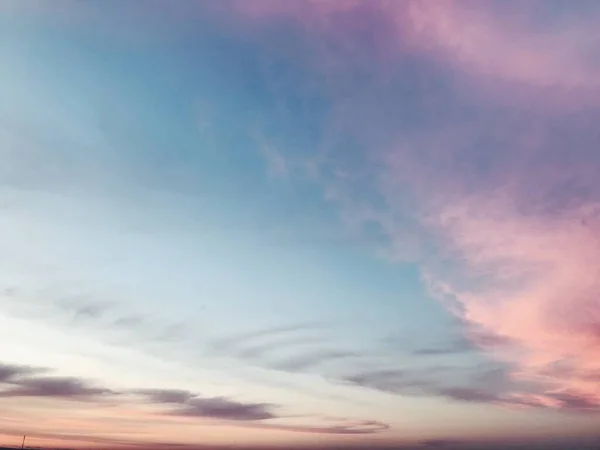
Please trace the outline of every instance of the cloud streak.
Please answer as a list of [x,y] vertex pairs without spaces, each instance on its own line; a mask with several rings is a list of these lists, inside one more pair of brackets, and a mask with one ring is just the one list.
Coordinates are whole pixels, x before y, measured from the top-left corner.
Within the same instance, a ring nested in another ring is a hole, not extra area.
[[270,411],[273,405],[261,403],[237,403],[222,397],[208,398],[200,398],[196,397],[186,401],[184,405],[173,412],[174,415],[186,417],[197,417],[241,421],[258,421],[276,418],[277,416]]
[[[0,382],[7,386],[0,392],[0,398],[52,398],[56,400],[69,401],[101,402],[110,398],[112,407],[149,404],[161,407],[158,411],[148,413],[158,417],[187,419],[210,420],[217,424],[228,425],[235,424],[240,427],[301,433],[328,434],[372,434],[388,429],[389,425],[373,420],[357,420],[342,418],[331,418],[324,420],[320,415],[302,416],[303,424],[294,424],[295,415],[277,413],[281,405],[270,403],[245,402],[225,397],[207,397],[195,392],[179,389],[144,389],[122,390],[95,385],[84,379],[73,377],[44,377],[30,376],[42,370],[40,369],[1,364],[3,378]],[[81,440],[86,440],[86,436],[81,436]]]
[[11,387],[0,392],[0,397],[52,397],[65,399],[82,400],[94,400],[107,395],[114,394],[114,392],[106,388],[96,387],[83,380],[77,378],[67,377],[28,377],[19,379],[9,379]]
[[251,425],[251,428],[255,428],[285,431],[300,433],[327,434],[342,435],[366,435],[378,433],[386,430],[391,427],[387,424],[379,421],[367,420],[354,421],[343,419],[336,419],[338,424],[327,426],[302,426],[280,425],[259,425],[257,426]]
[[230,337],[213,340],[209,345],[212,352],[220,356],[226,356],[239,359],[249,364],[272,370],[293,373],[307,371],[332,362],[356,358],[362,358],[365,354],[352,350],[346,350],[333,347],[324,337],[320,336],[322,330],[315,325],[306,325],[302,324],[254,331]]
[[0,363],[0,383],[8,383],[16,381],[20,379],[25,376],[28,376],[32,374],[39,373],[42,369],[35,368],[27,366],[16,365],[6,364]]
[[132,391],[133,393],[145,397],[150,403],[173,405],[179,405],[174,409],[169,411],[169,414],[184,417],[192,417],[217,419],[237,421],[257,421],[271,419],[278,417],[270,410],[276,406],[265,403],[246,403],[238,402],[222,397],[215,397],[211,398],[203,397],[196,393],[184,390],[170,389],[148,389]]

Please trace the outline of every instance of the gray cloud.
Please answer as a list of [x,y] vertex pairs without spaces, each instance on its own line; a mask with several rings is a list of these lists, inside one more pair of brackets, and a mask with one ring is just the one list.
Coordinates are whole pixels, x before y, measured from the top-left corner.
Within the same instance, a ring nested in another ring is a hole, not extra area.
[[105,304],[98,302],[90,302],[77,305],[72,305],[71,311],[73,315],[73,320],[98,320],[104,318],[107,313],[110,309],[112,305]]
[[482,349],[510,347],[515,343],[507,337],[496,334],[487,330],[483,330],[472,325],[459,318],[453,318],[453,322],[455,327],[451,332],[451,336],[438,345],[417,348],[410,351],[413,356],[440,356],[476,352],[482,352]]
[[432,367],[427,369],[387,370],[362,371],[339,377],[337,382],[397,395],[441,397],[455,402],[472,403],[486,403],[500,405],[515,405],[536,408],[548,408],[548,402],[542,399],[550,400],[559,408],[575,412],[589,413],[600,412],[600,405],[588,396],[577,392],[561,392],[547,393],[539,392],[538,397],[527,395],[513,395],[517,393],[529,394],[534,391],[532,385],[511,380],[509,368],[491,364],[481,364],[470,367]]
[[235,401],[222,397],[206,398],[196,397],[186,401],[181,407],[172,412],[173,415],[192,417],[197,417],[219,419],[238,421],[257,421],[271,419],[279,417],[270,411],[275,405],[264,403],[243,403]]
[[275,405],[264,403],[245,403],[236,401],[223,397],[216,397],[208,398],[187,390],[167,389],[147,389],[134,391],[135,394],[141,395],[151,402],[159,404],[172,404],[179,405],[176,409],[169,412],[171,415],[175,415],[189,417],[197,417],[241,421],[252,421],[272,419],[278,417],[270,410],[277,406]]
[[[319,328],[314,324],[297,324],[293,325],[272,328],[243,333],[233,336],[221,339],[215,340],[211,343],[211,347],[216,351],[225,352],[238,352],[258,344],[262,348],[268,349],[268,345],[271,341],[275,346],[278,341],[283,339],[283,342],[288,342],[289,336],[300,332],[313,331]],[[290,343],[294,342],[299,337],[296,336]],[[306,337],[304,333],[300,338]]]
[[545,395],[559,402],[561,407],[570,410],[580,412],[591,412],[600,413],[600,404],[594,401],[588,396],[574,392],[562,392],[558,393],[550,393]]
[[114,327],[119,328],[123,328],[128,329],[142,326],[145,322],[143,316],[139,315],[124,315],[126,316],[119,317],[113,320],[111,324]]
[[340,424],[327,426],[294,426],[262,424],[257,426],[251,425],[250,427],[255,428],[277,430],[295,432],[321,434],[354,435],[367,434],[372,434],[384,431],[391,427],[387,424],[379,421],[371,420],[364,420],[354,421],[346,419],[340,419]]
[[510,379],[508,368],[487,363],[467,367],[441,366],[435,366],[417,369],[365,370],[339,377],[338,381],[343,383],[392,394],[418,396],[435,396],[461,402],[510,403],[518,402],[506,397],[506,393],[520,387]]
[[252,343],[248,345],[241,344],[237,349],[230,348],[229,350],[232,351],[235,357],[252,362],[260,362],[269,356],[269,354],[278,350],[291,348],[308,344],[314,344],[323,343],[322,339],[314,336],[293,336],[291,337],[281,338],[275,341],[264,342],[257,344]]
[[44,369],[27,366],[6,364],[0,363],[0,383],[13,382],[24,376],[26,376],[44,371]]
[[88,400],[115,393],[109,389],[100,387],[96,387],[83,380],[72,377],[36,377],[20,379],[12,383],[15,386],[0,393],[1,397],[57,397],[71,399]]
[[461,445],[461,441],[448,439],[430,439],[432,440],[427,440],[422,442],[421,444],[426,447],[433,448],[437,448],[448,447],[452,446]]
[[464,387],[442,387],[433,389],[430,393],[451,399],[456,401],[467,402],[471,402],[492,403],[500,400],[498,396],[494,393],[474,388]]
[[188,390],[166,389],[144,389],[142,390],[136,390],[132,393],[144,396],[151,402],[156,403],[163,403],[184,404],[198,395]]
[[[376,370],[372,371],[366,371],[343,376],[339,379],[344,383],[389,393],[397,394],[402,392],[411,387],[415,387],[413,382],[409,381],[407,372],[403,370]],[[424,380],[419,380],[416,387],[425,382]]]
[[44,288],[20,289],[12,287],[5,290],[7,296],[11,298],[11,313],[20,316],[32,317],[39,320],[49,321],[68,327],[76,332],[97,333],[104,340],[112,343],[117,342],[122,345],[144,346],[148,344],[165,344],[182,342],[189,337],[187,323],[180,321],[169,321],[141,312],[129,311],[117,302],[98,297],[89,293],[85,287],[80,288],[56,286],[49,286]]
[[280,406],[268,403],[245,403],[222,397],[207,398],[191,391],[172,389],[147,389],[133,391],[134,394],[143,396],[152,403],[180,405],[176,409],[169,411],[168,414],[177,416],[205,418],[243,422],[245,427],[295,432],[322,434],[371,434],[387,429],[389,425],[373,420],[363,420],[353,421],[345,419],[339,419],[335,425],[319,426],[296,426],[263,422],[272,419],[281,419],[286,417],[272,411]]
[[293,357],[283,358],[266,365],[270,368],[288,372],[300,372],[317,366],[327,362],[351,358],[359,358],[363,356],[362,354],[354,351],[334,350],[322,350]]
[[473,345],[464,340],[458,339],[445,346],[433,347],[426,347],[417,349],[413,351],[413,355],[418,356],[440,356],[458,354],[473,351]]
[[362,358],[364,354],[356,351],[332,347],[324,338],[314,333],[320,328],[313,324],[302,324],[255,331],[213,341],[209,345],[213,353],[223,356],[227,356],[242,360],[248,364],[267,369],[288,372],[302,372],[330,362],[351,358]]

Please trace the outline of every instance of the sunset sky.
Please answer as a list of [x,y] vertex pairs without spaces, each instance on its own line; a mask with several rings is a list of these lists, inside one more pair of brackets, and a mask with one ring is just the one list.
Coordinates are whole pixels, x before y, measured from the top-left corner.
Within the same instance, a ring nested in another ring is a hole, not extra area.
[[372,448],[404,445],[428,448],[467,444],[600,439],[600,0],[0,0],[0,445],[19,445],[25,433],[31,446],[173,448],[236,447]]

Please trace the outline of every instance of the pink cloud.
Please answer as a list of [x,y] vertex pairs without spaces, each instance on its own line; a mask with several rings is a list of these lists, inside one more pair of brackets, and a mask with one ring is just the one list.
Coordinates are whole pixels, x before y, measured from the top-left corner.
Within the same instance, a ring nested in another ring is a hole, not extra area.
[[[589,120],[595,116],[594,110],[585,110],[581,120],[549,117],[530,112],[525,115],[526,127],[515,126],[513,113],[487,117],[484,104],[478,119],[469,124],[460,123],[405,138],[400,136],[397,144],[381,154],[385,164],[375,180],[375,189],[385,197],[385,206],[372,213],[369,219],[378,223],[389,238],[389,256],[398,259],[404,255],[411,241],[420,243],[419,253],[411,252],[421,263],[424,278],[432,293],[450,311],[466,324],[466,336],[485,352],[512,367],[511,376],[532,389],[512,393],[504,398],[506,406],[530,406],[587,410],[600,408],[600,272],[600,162],[594,150],[600,143],[594,127]],[[478,336],[496,336],[509,344],[500,346]],[[413,221],[405,220],[410,209]],[[495,128],[505,131],[497,136]]]
[[239,0],[233,2],[234,10],[250,19],[265,19],[289,16],[299,19],[311,19],[327,17],[338,12],[352,10],[358,6],[361,0],[346,0],[341,2],[334,0],[283,1],[277,0],[258,0],[250,2]]
[[412,34],[425,48],[442,53],[452,62],[468,73],[493,79],[544,87],[560,86],[568,88],[596,88],[600,83],[599,70],[588,53],[600,43],[597,35],[598,19],[563,24],[542,30],[536,28],[534,20],[539,18],[539,10],[530,7],[537,3],[527,2],[503,15],[493,9],[494,2],[452,1],[441,2],[426,1],[411,3]]
[[588,400],[590,406],[600,407],[600,388],[594,376],[600,374],[600,289],[600,240],[598,233],[600,222],[600,203],[590,203],[566,210],[555,216],[530,215],[515,208],[511,201],[487,195],[463,199],[442,207],[429,223],[443,238],[446,246],[464,263],[464,271],[471,279],[471,286],[482,285],[471,289],[455,288],[458,283],[442,274],[433,275],[433,279],[444,286],[445,297],[459,304],[462,318],[487,332],[508,338],[516,344],[509,350],[488,347],[481,341],[481,347],[514,366],[514,376],[543,384],[544,394],[536,399],[543,406],[560,406],[565,403],[564,395]]
[[[595,93],[600,85],[600,68],[597,51],[600,40],[596,31],[600,25],[600,17],[592,15],[574,20],[561,20],[551,26],[541,26],[540,10],[546,7],[543,1],[523,2],[517,6],[495,1],[465,1],[407,0],[402,2],[353,0],[343,1],[317,0],[290,1],[260,0],[232,2],[233,11],[248,22],[289,21],[312,33],[318,47],[324,50],[320,55],[321,68],[335,70],[345,63],[354,64],[360,60],[372,62],[375,56],[380,59],[373,72],[387,71],[386,63],[403,58],[407,55],[418,55],[436,61],[442,67],[461,74],[457,79],[468,93],[474,89],[486,95],[494,94],[496,101],[515,103],[515,95],[520,97],[519,107],[573,108],[582,102],[588,104],[590,95],[597,99]],[[352,48],[344,55],[345,61],[340,61],[323,39],[324,35],[340,44]],[[360,34],[363,46],[351,43],[361,30],[351,17],[361,18],[360,23],[367,24],[368,32]],[[573,100],[574,91],[578,92],[577,99]],[[331,59],[338,61],[332,65]]]
[[[589,410],[600,408],[600,276],[600,162],[591,149],[598,145],[597,136],[589,126],[575,128],[564,121],[544,119],[545,130],[532,139],[527,130],[514,129],[507,120],[505,128],[513,133],[503,141],[502,156],[485,173],[469,159],[479,156],[470,150],[482,146],[486,154],[494,149],[485,149],[487,118],[449,133],[435,131],[412,140],[405,139],[384,156],[385,167],[375,186],[385,197],[387,210],[374,216],[390,238],[391,255],[403,254],[410,239],[422,242],[420,260],[425,280],[436,298],[467,325],[466,335],[485,352],[512,367],[512,377],[534,387],[526,392],[514,392],[505,398],[507,407],[515,405]],[[415,222],[409,227],[401,217],[408,203],[414,205]],[[569,131],[563,143],[550,129],[557,126]],[[479,336],[497,336],[510,344],[499,346]],[[471,328],[482,332],[473,334]]]

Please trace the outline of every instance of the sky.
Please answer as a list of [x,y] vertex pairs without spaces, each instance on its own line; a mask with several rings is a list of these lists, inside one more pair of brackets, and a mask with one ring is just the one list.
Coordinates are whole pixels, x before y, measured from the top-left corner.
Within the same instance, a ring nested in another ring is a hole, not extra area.
[[0,445],[27,445],[68,448],[206,449],[211,448],[443,448],[597,442],[600,405],[600,53],[600,2],[591,0],[101,0],[0,0]]

